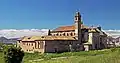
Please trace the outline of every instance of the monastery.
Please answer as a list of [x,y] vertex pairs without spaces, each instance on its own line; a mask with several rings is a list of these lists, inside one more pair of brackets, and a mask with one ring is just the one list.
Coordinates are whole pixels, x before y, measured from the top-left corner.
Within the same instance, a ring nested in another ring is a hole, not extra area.
[[86,51],[98,49],[102,49],[107,48],[107,34],[104,34],[106,33],[102,31],[100,26],[96,27],[91,26],[91,27],[86,26],[82,23],[81,19],[81,15],[80,12],[76,12],[74,18],[74,24],[70,26],[62,26],[55,29],[51,31],[49,29],[48,34],[47,36],[29,36],[31,37],[27,36],[23,37],[22,38],[18,40],[17,45],[19,47],[21,47],[24,52],[32,53],[37,52],[45,53],[54,52],[60,52],[75,51]]

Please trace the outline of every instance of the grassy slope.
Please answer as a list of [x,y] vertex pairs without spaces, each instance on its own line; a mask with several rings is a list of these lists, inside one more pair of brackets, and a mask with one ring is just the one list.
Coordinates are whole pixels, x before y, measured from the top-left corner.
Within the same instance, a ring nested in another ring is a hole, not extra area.
[[[25,58],[24,62],[25,60],[25,63],[120,63],[120,59],[119,61],[120,55],[119,56],[120,52],[120,49],[108,49],[110,50],[100,51],[96,51],[82,52],[74,52],[70,53],[70,52],[58,54],[50,54],[38,55],[40,54],[36,55],[38,54],[30,55],[32,54],[27,54],[29,57],[29,55],[33,57],[34,58],[29,58],[26,56],[30,61],[30,59],[35,60],[37,57],[37,59],[40,58],[38,59],[44,58],[44,60],[42,61],[38,61],[28,62]],[[64,59],[58,57],[68,57],[66,58],[62,58]],[[57,58],[55,59],[50,59],[52,58]]]
[[[119,61],[120,57],[120,49],[108,49],[110,50],[100,51],[96,51],[82,52],[69,52],[58,54],[54,54],[56,53],[52,54],[48,53],[50,54],[44,54],[42,55],[37,53],[33,54],[30,54],[26,53],[23,60],[24,62],[25,63],[120,63],[120,59]],[[0,53],[0,63],[3,63],[3,55],[4,54]],[[38,60],[39,59],[45,59],[41,61],[36,61],[30,62],[30,60]],[[61,57],[66,57],[64,58],[59,58]],[[52,58],[56,58],[57,59],[52,59]]]
[[0,54],[0,63],[4,63],[3,53],[1,51]]
[[[42,61],[39,63],[120,63],[119,59],[120,57],[120,56],[118,56],[115,54],[116,55],[112,54],[114,55],[109,54],[108,55],[94,56],[72,56],[66,59],[62,59],[52,60]],[[38,63],[40,62],[35,62]]]

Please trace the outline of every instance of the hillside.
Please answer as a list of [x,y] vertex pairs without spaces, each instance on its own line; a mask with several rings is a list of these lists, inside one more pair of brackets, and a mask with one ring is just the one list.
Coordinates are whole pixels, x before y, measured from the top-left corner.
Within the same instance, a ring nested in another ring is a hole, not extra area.
[[[86,51],[80,52],[72,52],[58,53],[53,53],[55,54],[51,53],[47,53],[43,54],[37,53],[31,54],[33,53],[25,53],[25,55],[23,61],[25,63],[120,63],[120,59],[119,61],[120,55],[120,48],[115,48],[117,49],[114,48],[110,49],[100,50],[102,51],[98,50],[99,51],[94,51],[84,52]],[[0,63],[4,63],[3,57],[3,53],[1,51],[0,56]]]
[[32,54],[34,55],[30,54],[27,54],[24,58],[24,62],[27,63],[120,63],[120,59],[119,61],[120,55],[120,49],[110,49],[106,50],[99,51],[95,51],[83,52],[85,51],[81,52],[70,52],[58,54],[48,54],[40,55]]
[[9,44],[16,44],[17,40],[18,39],[20,38],[9,38],[9,39],[5,37],[0,37],[0,43]]

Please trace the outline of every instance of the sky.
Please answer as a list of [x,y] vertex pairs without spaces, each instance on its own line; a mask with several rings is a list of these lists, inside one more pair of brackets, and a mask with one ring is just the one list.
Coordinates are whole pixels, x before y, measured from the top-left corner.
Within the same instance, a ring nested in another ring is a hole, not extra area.
[[120,21],[120,0],[0,0],[0,29],[34,29],[32,28],[41,29],[52,29],[56,28],[60,26],[66,25],[70,25],[74,24],[74,20],[73,20],[75,12],[79,10],[82,16],[82,21],[83,21],[85,25],[90,26],[94,25],[95,26],[99,25],[102,26],[103,29],[120,29],[120,25],[119,27]]

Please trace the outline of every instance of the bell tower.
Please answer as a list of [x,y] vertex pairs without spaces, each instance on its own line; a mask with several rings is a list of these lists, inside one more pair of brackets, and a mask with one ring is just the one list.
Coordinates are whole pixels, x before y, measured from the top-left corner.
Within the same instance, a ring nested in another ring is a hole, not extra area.
[[75,25],[75,38],[76,36],[79,42],[80,44],[81,42],[81,23],[82,25],[81,21],[81,17],[80,12],[76,12],[74,19]]

